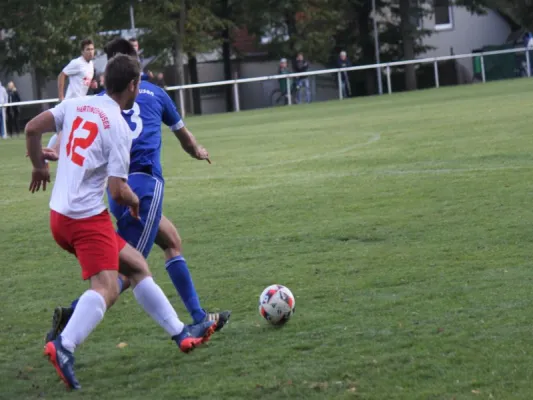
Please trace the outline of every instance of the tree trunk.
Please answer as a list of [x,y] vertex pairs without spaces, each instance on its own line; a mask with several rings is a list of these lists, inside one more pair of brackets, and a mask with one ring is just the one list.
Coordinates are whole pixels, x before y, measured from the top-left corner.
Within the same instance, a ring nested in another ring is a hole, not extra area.
[[295,42],[292,38],[296,37],[297,32],[296,21],[296,17],[295,13],[291,7],[285,14],[285,21],[287,28],[287,33],[289,37],[289,41],[290,51],[291,54],[289,60],[295,60],[296,54],[296,49]]
[[[225,28],[222,33],[223,40],[222,51],[223,55],[224,73],[224,80],[231,80],[232,78],[231,52],[231,47],[229,29]],[[233,111],[233,100],[232,85],[225,85],[226,110],[229,112]]]
[[[189,64],[188,62],[190,79],[191,84],[195,84],[199,83],[198,74],[197,63],[197,59],[194,54],[190,53],[188,56]],[[193,113],[198,115],[202,114],[201,99],[201,93],[199,88],[197,88],[192,90],[193,100]]]
[[[373,35],[373,29],[371,29],[370,25],[372,21],[371,17],[372,9],[371,1],[367,1],[358,11],[358,22],[359,30],[362,46],[362,55],[363,63],[368,64],[375,64],[375,53]],[[365,88],[368,95],[376,94],[376,73],[374,69],[365,70]]]
[[[415,27],[412,26],[412,20],[411,16],[412,12],[411,7],[411,0],[399,0],[400,20],[400,27],[402,39],[404,60],[411,60],[415,58],[415,40],[413,36]],[[405,65],[405,84],[406,90],[416,90],[417,86],[415,64]]]

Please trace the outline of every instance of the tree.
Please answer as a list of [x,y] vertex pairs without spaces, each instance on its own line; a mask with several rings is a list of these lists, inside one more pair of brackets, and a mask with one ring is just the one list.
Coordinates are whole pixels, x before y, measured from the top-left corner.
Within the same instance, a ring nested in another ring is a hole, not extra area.
[[533,32],[533,1],[529,0],[462,0],[461,3],[470,8],[474,8],[477,13],[480,7],[484,6],[498,10],[508,16],[513,22],[529,31]]
[[98,42],[99,38],[97,34],[102,13],[100,6],[79,1],[45,0],[34,0],[29,8],[28,3],[18,0],[3,0],[0,4],[0,25],[6,32],[4,40],[0,42],[0,65],[8,72],[26,73],[34,70],[37,86],[37,96],[41,98],[41,90],[47,78],[57,75],[61,70],[74,56],[79,55],[79,43],[82,38],[91,37]]
[[[224,22],[212,12],[214,0],[144,0],[135,4],[136,25],[139,30],[145,56],[158,56],[166,64],[171,62],[175,67],[178,84],[186,83],[183,68],[183,63],[187,56],[202,52],[210,51],[219,46],[222,41],[215,35],[224,26]],[[125,8],[122,0],[108,0],[106,9],[111,11],[119,8],[122,14]],[[194,92],[197,97],[199,92]]]
[[344,6],[347,0],[263,0],[247,2],[247,14],[253,17],[248,20],[248,29],[254,33],[271,38],[268,48],[270,53],[278,57],[283,56],[294,57],[296,52],[302,51],[309,60],[327,63],[335,46],[335,34],[347,24],[344,13]]

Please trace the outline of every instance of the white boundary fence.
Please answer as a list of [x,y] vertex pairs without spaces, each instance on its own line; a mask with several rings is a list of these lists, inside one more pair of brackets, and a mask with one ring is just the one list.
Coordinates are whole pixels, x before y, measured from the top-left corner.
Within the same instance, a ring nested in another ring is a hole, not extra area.
[[[296,73],[230,80],[166,87],[166,91],[173,91],[178,90],[181,108],[181,115],[185,117],[184,100],[184,90],[218,86],[233,85],[234,97],[234,105],[235,111],[240,111],[240,105],[238,85],[244,83],[261,82],[271,80],[287,79],[287,88],[290,88],[290,78],[332,74],[337,73],[338,91],[339,100],[343,99],[341,80],[341,72],[361,71],[371,69],[378,69],[385,72],[387,90],[388,94],[392,94],[391,72],[391,67],[398,67],[415,64],[426,64],[433,63],[434,67],[435,87],[439,89],[439,81],[438,62],[444,61],[466,59],[471,59],[475,57],[480,57],[482,82],[486,82],[486,75],[484,57],[503,54],[518,53],[525,53],[527,77],[531,77],[531,62],[528,49],[521,46],[521,48],[475,53],[435,57],[369,65],[355,66],[343,68],[336,68],[300,73]],[[5,104],[0,104],[0,111],[4,112],[4,138],[7,134],[5,112],[5,107],[18,106],[23,106],[58,102],[59,98],[52,98],[43,100],[27,101]],[[291,91],[287,90],[288,105],[292,105]]]

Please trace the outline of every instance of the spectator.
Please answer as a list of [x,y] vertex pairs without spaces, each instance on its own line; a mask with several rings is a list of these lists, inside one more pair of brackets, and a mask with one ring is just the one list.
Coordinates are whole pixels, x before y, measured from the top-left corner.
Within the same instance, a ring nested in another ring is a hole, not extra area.
[[[347,71],[342,71],[341,76],[342,94],[343,98],[350,97],[351,95],[351,88],[349,79]],[[344,51],[340,51],[339,58],[337,62],[337,67],[340,68],[351,67],[352,65],[350,61],[347,57],[347,53]]]
[[[142,50],[140,50],[140,47],[138,39],[134,37],[133,37],[129,39],[129,40],[137,54],[138,59],[142,69],[142,67],[144,60],[142,56]],[[141,79],[144,80],[149,80],[153,79],[153,74],[151,71],[147,70],[141,74]]]
[[160,87],[163,88],[167,87],[164,79],[164,74],[161,72],[159,72],[158,74],[157,72],[155,84]]
[[[6,112],[7,114],[7,126],[8,134],[11,138],[15,133],[18,137],[20,133],[19,118],[19,106],[12,106],[7,108]],[[7,86],[8,103],[16,103],[21,101],[20,97],[16,88],[14,82],[10,81]]]
[[[307,72],[309,69],[309,63],[305,60],[302,52],[298,52],[294,65],[294,72],[298,73]],[[296,84],[297,90],[303,85],[305,87],[306,95],[306,99],[307,103],[311,103],[311,95],[309,77],[301,77],[296,79]],[[301,94],[299,89],[297,92],[297,102],[301,104]]]
[[[6,108],[2,107],[1,109],[0,107],[0,137],[1,137],[5,138],[4,125],[4,119],[6,115]],[[8,99],[7,92],[4,86],[3,87],[1,81],[0,84],[0,105],[7,103],[8,103]]]
[[[283,57],[280,61],[278,70],[278,74],[282,75],[291,73],[290,72],[288,66],[287,59]],[[285,96],[287,96],[288,92],[287,90],[288,88],[287,82],[288,80],[284,78],[283,78],[279,80],[280,89],[281,93]],[[289,81],[290,83],[290,78]]]

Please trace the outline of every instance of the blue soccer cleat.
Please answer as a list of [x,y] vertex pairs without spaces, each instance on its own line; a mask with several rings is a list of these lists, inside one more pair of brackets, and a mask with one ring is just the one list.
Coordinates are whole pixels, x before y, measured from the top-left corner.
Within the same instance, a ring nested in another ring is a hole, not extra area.
[[61,335],[56,340],[49,342],[45,345],[44,353],[55,368],[59,376],[65,384],[67,388],[77,390],[81,388],[81,386],[75,376],[74,371],[74,358],[73,354],[64,348],[61,343]]
[[206,321],[198,324],[192,325],[186,325],[181,333],[177,335],[172,338],[177,343],[179,347],[182,352],[187,353],[191,351],[195,348],[208,341],[213,333],[215,332],[217,324],[216,321]]

